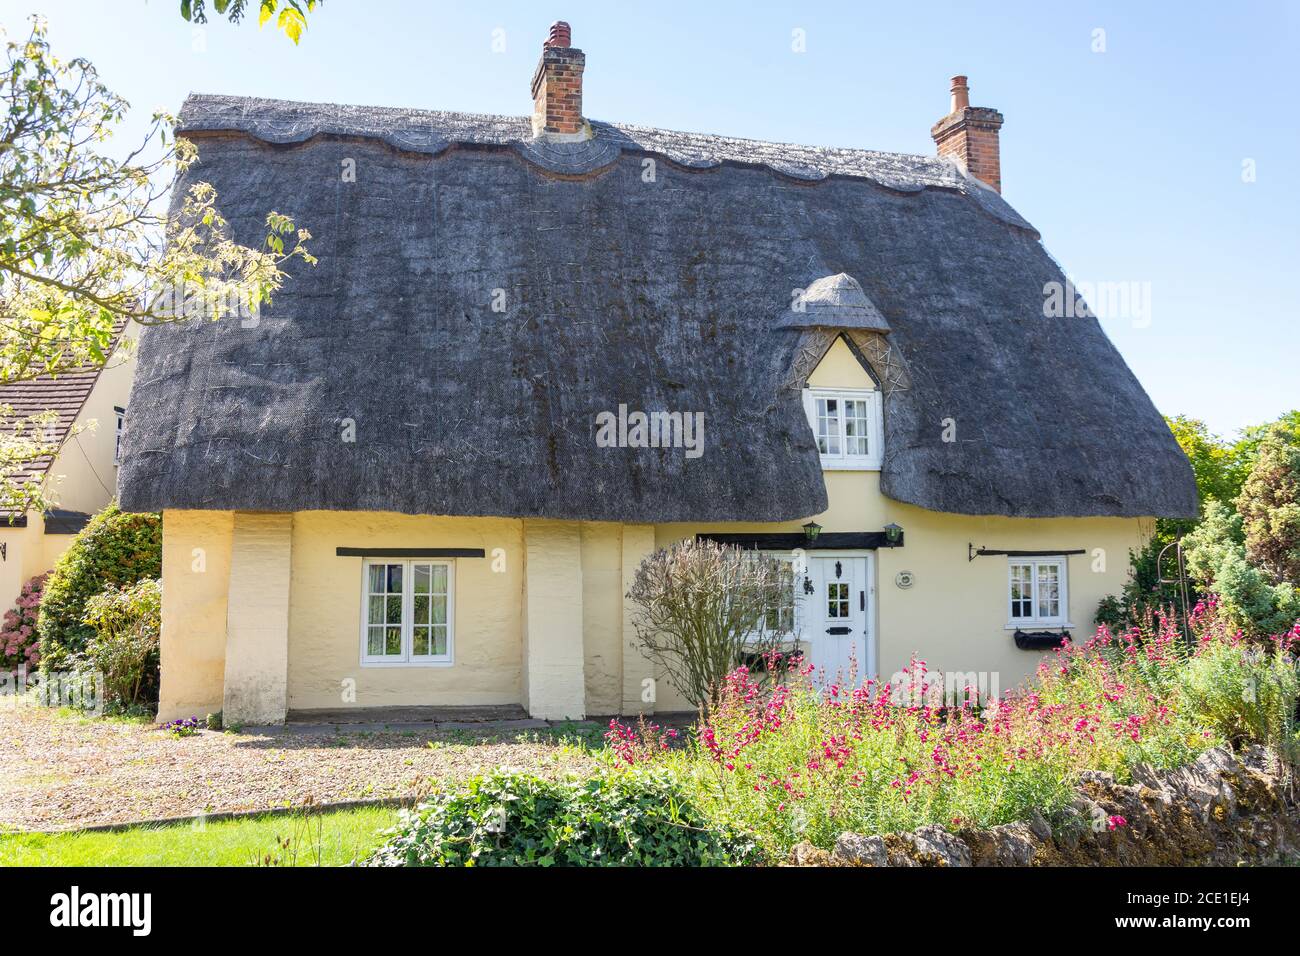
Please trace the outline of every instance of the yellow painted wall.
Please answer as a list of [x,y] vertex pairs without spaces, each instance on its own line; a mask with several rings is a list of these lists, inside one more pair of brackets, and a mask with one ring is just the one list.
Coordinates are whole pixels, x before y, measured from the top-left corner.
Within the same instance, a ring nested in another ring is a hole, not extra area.
[[238,512],[234,514],[227,608],[223,708],[223,719],[226,724],[274,724],[285,720],[287,706],[290,582],[292,567],[293,514]]
[[[294,515],[288,674],[288,706],[291,711],[350,707],[511,704],[521,701],[523,554],[522,522],[508,519],[419,517],[385,513],[299,512]],[[360,660],[362,557],[338,557],[334,551],[339,547],[465,547],[485,549],[487,557],[455,560],[454,663],[451,667],[361,667]],[[345,680],[355,680],[356,700],[344,701]],[[494,549],[502,549],[503,571],[493,571]]]
[[620,713],[622,708],[623,673],[622,525],[612,523],[588,523],[581,524],[585,708],[587,714],[611,715]]
[[808,378],[808,385],[817,388],[842,388],[875,389],[874,381],[849,349],[843,338],[838,338]]
[[90,395],[74,423],[74,432],[67,440],[48,471],[47,494],[58,508],[95,514],[115,498],[117,470],[114,460],[116,425],[115,407],[127,408],[135,361],[134,342],[139,330],[132,324],[124,336],[124,340],[101,372]]
[[220,711],[223,706],[228,594],[230,575],[233,515],[229,512],[167,510],[163,515],[163,591],[159,722]]

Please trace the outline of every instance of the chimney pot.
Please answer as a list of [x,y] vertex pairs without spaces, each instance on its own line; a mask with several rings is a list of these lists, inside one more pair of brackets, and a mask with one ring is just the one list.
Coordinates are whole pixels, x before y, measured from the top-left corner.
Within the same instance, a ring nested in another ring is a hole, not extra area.
[[551,26],[548,38],[544,43],[544,47],[570,48],[572,45],[570,24],[565,21],[557,21]]
[[951,78],[951,104],[950,113],[955,113],[970,106],[968,79],[966,75],[958,75]]

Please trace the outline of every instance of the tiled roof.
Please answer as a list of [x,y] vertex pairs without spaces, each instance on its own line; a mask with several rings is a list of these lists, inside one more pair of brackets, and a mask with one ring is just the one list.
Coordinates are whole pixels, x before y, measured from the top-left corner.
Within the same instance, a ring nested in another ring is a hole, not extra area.
[[[9,406],[13,411],[0,418],[0,431],[12,433],[16,423],[36,414],[52,410],[58,413],[58,420],[54,427],[53,441],[61,448],[76,419],[95,386],[102,369],[97,367],[82,367],[53,376],[45,375],[29,380],[0,385],[0,406]],[[29,463],[17,476],[18,480],[44,475],[52,463],[52,458],[44,457]],[[115,332],[115,342],[119,341],[124,324],[120,323]]]

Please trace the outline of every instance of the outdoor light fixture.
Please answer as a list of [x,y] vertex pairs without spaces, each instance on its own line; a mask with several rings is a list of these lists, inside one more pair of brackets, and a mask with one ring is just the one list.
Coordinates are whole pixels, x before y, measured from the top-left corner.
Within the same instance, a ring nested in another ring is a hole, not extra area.
[[902,538],[903,530],[898,524],[892,522],[884,526],[884,530],[887,543],[892,547],[898,545]]
[[810,521],[802,526],[806,537],[807,542],[811,545],[815,542],[822,528],[820,525],[813,521]]

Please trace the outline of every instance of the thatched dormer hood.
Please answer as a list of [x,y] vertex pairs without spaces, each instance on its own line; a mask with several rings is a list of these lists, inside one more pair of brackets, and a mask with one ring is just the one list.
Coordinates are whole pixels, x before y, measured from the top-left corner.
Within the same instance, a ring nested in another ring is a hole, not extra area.
[[[941,158],[776,144],[590,122],[591,138],[576,141],[534,137],[530,119],[191,95],[182,112],[182,132],[196,141],[202,160],[187,177],[212,183],[240,240],[260,244],[267,211],[286,212],[313,233],[317,267],[300,266],[253,329],[234,321],[149,328],[143,335],[118,488],[124,509],[356,510],[652,522],[796,519],[822,512],[828,497],[798,391],[813,359],[844,334],[884,385],[886,446],[880,489],[893,499],[944,512],[1025,516],[1185,516],[1198,507],[1190,467],[1157,412],[1094,318],[1044,319],[1044,283],[1067,281],[1031,228],[999,195]],[[907,374],[885,375],[869,340],[841,327],[787,327],[793,291],[840,272],[852,277],[888,332],[874,331]],[[704,454],[688,460],[679,448],[598,448],[595,418],[620,407],[705,414]],[[957,421],[957,442],[941,440],[948,417]]]

